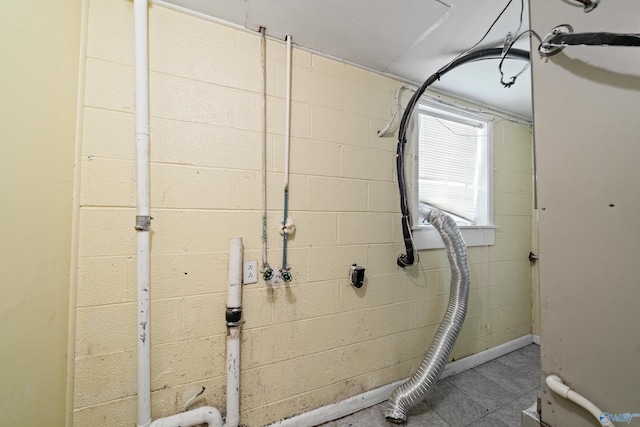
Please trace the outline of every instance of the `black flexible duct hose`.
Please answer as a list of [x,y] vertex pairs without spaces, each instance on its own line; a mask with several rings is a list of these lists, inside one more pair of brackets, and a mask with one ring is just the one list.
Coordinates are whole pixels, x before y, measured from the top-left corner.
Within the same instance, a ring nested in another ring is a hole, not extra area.
[[[411,215],[407,199],[407,194],[405,178],[405,167],[404,162],[407,137],[406,133],[408,124],[412,113],[420,98],[429,86],[436,82],[443,75],[463,64],[470,62],[487,59],[501,59],[503,56],[503,48],[488,48],[475,51],[456,59],[429,77],[423,84],[414,94],[407,105],[399,125],[398,136],[398,142],[396,154],[396,166],[400,198],[400,204],[402,216],[403,239],[404,239],[406,253],[399,256],[396,263],[402,268],[414,264],[415,260],[415,252],[411,230]],[[529,52],[518,49],[510,49],[505,56],[507,58],[529,61],[530,57]]]

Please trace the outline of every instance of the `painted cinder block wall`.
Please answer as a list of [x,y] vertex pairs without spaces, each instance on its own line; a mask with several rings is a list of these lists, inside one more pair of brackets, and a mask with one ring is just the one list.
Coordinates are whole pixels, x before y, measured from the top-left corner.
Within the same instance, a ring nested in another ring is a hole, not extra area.
[[[443,250],[421,251],[419,264],[404,271],[395,266],[396,257],[402,250],[395,170],[395,139],[375,136],[390,117],[397,81],[294,48],[290,197],[290,209],[298,230],[290,241],[291,285],[271,289],[262,282],[244,286],[241,373],[241,423],[257,427],[381,386],[409,375],[417,368],[444,312],[448,296],[449,268]],[[152,252],[151,271],[152,410],[154,418],[181,411],[184,403],[206,385],[206,391],[199,401],[224,409],[225,300],[229,238],[243,237],[245,260],[261,260],[261,200],[260,37],[156,6],[150,6]],[[78,277],[73,289],[76,301],[73,425],[129,426],[136,420],[134,138],[133,36],[132,3],[124,0],[93,0],[89,1],[80,166]],[[496,246],[470,248],[472,284],[468,317],[452,356],[457,359],[531,333],[532,301],[530,263],[532,206],[531,129],[499,118],[495,123],[495,221],[498,226]],[[267,83],[269,258],[274,268],[281,264],[281,238],[276,230],[282,211],[284,140],[285,50],[282,42],[268,41]],[[356,262],[366,267],[366,284],[358,291],[346,282],[349,265]]]

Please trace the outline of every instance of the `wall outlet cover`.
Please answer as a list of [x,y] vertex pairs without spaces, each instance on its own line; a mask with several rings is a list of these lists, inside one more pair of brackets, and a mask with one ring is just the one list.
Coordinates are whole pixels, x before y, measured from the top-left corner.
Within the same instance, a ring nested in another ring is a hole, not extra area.
[[258,283],[258,276],[257,261],[246,261],[243,265],[243,284]]

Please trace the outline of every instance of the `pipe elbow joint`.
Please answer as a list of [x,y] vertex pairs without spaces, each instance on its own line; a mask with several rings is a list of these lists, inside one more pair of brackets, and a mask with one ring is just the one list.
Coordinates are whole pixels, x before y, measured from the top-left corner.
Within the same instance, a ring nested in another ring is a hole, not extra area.
[[550,375],[546,377],[545,381],[547,385],[550,389],[564,398],[567,399],[569,393],[571,389],[567,386],[559,376],[555,375]]
[[409,266],[414,264],[414,256],[412,252],[408,252],[410,253],[400,255],[397,259],[397,265],[402,268]]

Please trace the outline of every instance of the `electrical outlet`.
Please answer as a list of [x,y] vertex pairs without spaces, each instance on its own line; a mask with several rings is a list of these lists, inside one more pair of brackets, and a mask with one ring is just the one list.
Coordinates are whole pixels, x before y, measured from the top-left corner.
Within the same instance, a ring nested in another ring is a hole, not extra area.
[[257,261],[244,261],[243,280],[243,284],[258,283],[258,276]]

